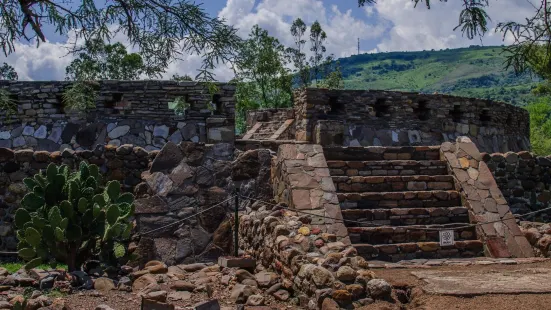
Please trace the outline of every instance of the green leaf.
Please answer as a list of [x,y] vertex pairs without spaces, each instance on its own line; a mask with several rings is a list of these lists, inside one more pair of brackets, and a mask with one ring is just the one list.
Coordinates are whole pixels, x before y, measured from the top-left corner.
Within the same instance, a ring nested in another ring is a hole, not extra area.
[[127,219],[134,214],[135,209],[135,205],[133,204],[130,205],[126,203],[124,203],[119,205],[122,214],[120,216],[121,219]]
[[125,228],[121,235],[121,237],[125,240],[126,240],[130,237],[133,226],[132,223],[128,223]]
[[80,189],[77,182],[73,180],[72,179],[69,183],[69,192],[68,190],[69,196],[69,200],[72,202],[77,202],[80,197]]
[[88,227],[95,223],[93,223],[94,218],[93,214],[93,210],[89,209],[87,209],[82,216],[81,221],[82,225]]
[[91,176],[86,179],[85,184],[86,187],[95,188],[97,187],[97,182],[96,178],[95,178]]
[[43,206],[45,202],[43,198],[32,192],[30,192],[25,195],[21,201],[21,205],[22,205],[29,210],[30,210],[34,211]]
[[103,194],[98,194],[93,197],[93,202],[98,204],[100,207],[101,208],[105,207],[106,203],[105,198]]
[[95,220],[99,215],[101,210],[100,206],[96,203],[93,206],[93,216]]
[[32,219],[33,225],[36,229],[40,231],[46,224],[46,220],[37,216],[32,216]]
[[78,204],[78,208],[79,212],[83,213],[87,210],[88,204],[88,200],[86,198],[82,197],[79,200]]
[[108,195],[109,199],[113,202],[117,200],[119,196],[120,192],[120,183],[117,181],[110,181],[107,185],[105,190]]
[[47,181],[45,177],[40,174],[36,174],[34,177],[35,181],[44,189],[47,183]]
[[46,225],[43,227],[42,234],[43,240],[50,244],[54,242],[55,242],[55,237],[54,230],[51,225]]
[[116,258],[123,258],[126,253],[126,251],[124,245],[120,243],[116,242],[114,245],[114,254]]
[[114,204],[110,204],[108,208],[106,213],[106,217],[107,221],[110,225],[114,225],[118,219],[118,218],[120,214],[118,206]]
[[97,165],[93,164],[92,164],[88,166],[90,176],[93,177],[94,177],[95,180],[99,180],[99,175],[100,177],[99,171],[99,167]]
[[49,213],[48,215],[48,219],[52,227],[59,227],[62,220],[61,214],[59,208],[56,206],[55,206],[51,208]]
[[61,228],[57,227],[56,227],[54,231],[55,237],[57,241],[62,241],[64,240],[64,236],[63,231]]
[[68,218],[63,218],[60,223],[59,227],[64,230],[67,228],[69,222]]
[[134,201],[134,197],[133,194],[129,193],[122,193],[124,194],[120,195],[116,202],[117,203],[126,203],[130,204]]
[[49,182],[53,182],[54,181],[54,177],[58,174],[58,169],[56,165],[52,163],[51,162],[48,166],[46,171],[47,179]]
[[17,246],[17,250],[22,250],[20,249],[31,247],[28,243],[24,241],[24,239],[19,238],[20,241],[18,242]]
[[65,200],[60,203],[60,208],[61,214],[63,217],[72,218],[74,213],[73,207],[72,204],[67,200]]
[[84,161],[81,161],[79,166],[80,174],[82,180],[86,180],[89,176],[90,175],[89,171],[88,166]]
[[29,213],[26,209],[22,208],[18,208],[15,214],[15,223],[16,227],[20,229],[24,227],[24,224],[31,221],[32,219]]
[[44,198],[45,201],[48,206],[54,205],[58,203],[58,196],[60,192],[54,183],[49,183],[46,187],[45,189]]
[[30,178],[25,178],[23,181],[27,188],[31,191],[32,191],[34,187],[38,185],[38,184],[34,179]]
[[38,257],[28,262],[24,267],[27,270],[29,270],[37,267],[42,264],[42,258]]
[[29,260],[35,257],[36,255],[36,253],[33,248],[23,248],[18,251],[18,255],[25,260]]
[[41,241],[41,236],[39,232],[35,229],[31,227],[27,227],[25,231],[25,241],[35,248],[38,247]]

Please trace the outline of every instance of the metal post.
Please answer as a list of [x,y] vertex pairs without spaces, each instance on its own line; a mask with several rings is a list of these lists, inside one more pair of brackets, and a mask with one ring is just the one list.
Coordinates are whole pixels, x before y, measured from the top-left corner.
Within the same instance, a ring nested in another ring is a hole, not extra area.
[[238,258],[238,246],[239,248],[238,241],[238,234],[239,220],[238,216],[239,202],[239,189],[236,189],[235,194],[235,211],[234,216],[235,220],[234,239],[234,256]]

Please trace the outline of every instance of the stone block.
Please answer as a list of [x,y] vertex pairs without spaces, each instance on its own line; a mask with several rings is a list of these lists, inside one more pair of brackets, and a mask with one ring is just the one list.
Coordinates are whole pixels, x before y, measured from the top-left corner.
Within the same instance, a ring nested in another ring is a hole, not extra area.
[[205,301],[198,303],[193,306],[194,308],[194,310],[220,310],[220,306],[218,300],[216,299],[212,299],[214,300]]
[[219,257],[218,260],[218,265],[222,267],[230,268],[234,268],[253,269],[256,267],[256,260],[251,258],[246,258],[224,257]]

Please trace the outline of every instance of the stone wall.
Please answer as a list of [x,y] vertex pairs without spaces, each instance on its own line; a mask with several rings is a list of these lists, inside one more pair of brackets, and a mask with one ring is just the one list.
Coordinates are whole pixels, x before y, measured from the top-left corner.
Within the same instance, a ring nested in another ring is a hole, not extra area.
[[[492,172],[500,189],[507,200],[513,214],[522,214],[546,208],[550,206],[551,196],[551,158],[537,155],[526,151],[515,153],[511,152],[505,153],[483,153],[482,158]],[[548,222],[550,219],[551,212],[547,211],[523,218],[523,220],[535,220],[544,222]]]
[[336,235],[337,240],[349,244],[350,242],[346,228],[342,222],[342,215],[334,185],[321,146],[308,144],[286,144],[280,146],[276,157],[272,164],[272,182],[274,199],[278,202],[284,203],[290,207],[311,214],[313,219],[312,225],[324,232]]
[[282,108],[280,109],[265,109],[253,110],[247,111],[247,120],[246,118],[247,131],[251,129],[257,122],[279,122],[281,123],[288,119],[294,119],[294,108]]
[[20,150],[14,151],[10,149],[0,148],[0,249],[12,251],[16,248],[17,242],[14,235],[12,224],[15,211],[20,206],[20,201],[26,192],[26,187],[22,182],[24,178],[33,176],[41,169],[45,169],[49,163],[64,164],[75,169],[82,160],[99,166],[105,180],[119,180],[126,191],[132,191],[136,185],[141,182],[141,173],[147,170],[149,164],[156,156],[158,151],[147,152],[143,148],[126,145],[118,146],[108,145],[104,147],[99,147],[92,151],[85,150],[81,151],[65,150],[50,153],[46,151]]
[[441,145],[441,159],[446,161],[450,172],[454,176],[457,189],[460,193],[463,204],[469,211],[470,224],[485,223],[476,226],[477,237],[483,242],[486,256],[495,257],[534,257],[534,251],[517,224],[513,215],[489,168],[483,160],[482,155],[472,141],[466,137],[459,137],[454,144],[447,142]]
[[403,92],[351,90],[304,89],[296,92],[294,98],[296,133],[296,139],[324,145],[365,146],[437,145],[447,141],[454,141],[457,136],[468,136],[482,151],[499,152],[529,150],[529,118],[526,110],[504,103],[478,99],[465,98],[446,95],[433,95]]
[[[101,81],[95,85],[98,95],[95,106],[80,114],[66,111],[63,105],[63,93],[72,83],[62,81],[40,82],[18,81],[0,81],[0,88],[8,91],[11,97],[17,104],[18,110],[15,115],[7,116],[4,111],[0,111],[0,147],[19,149],[31,148],[37,150],[57,151],[65,149],[93,149],[98,145],[110,144],[117,146],[125,144],[131,144],[151,150],[161,149],[168,140],[177,143],[184,141],[211,143],[225,142],[230,143],[234,140],[234,117],[235,101],[234,96],[235,86],[227,84],[218,84],[220,92],[211,96],[204,84],[193,82],[156,81]],[[180,96],[190,103],[190,107],[183,116],[178,116],[169,108],[168,103]]]
[[[147,191],[136,200],[136,229],[141,235],[137,250],[144,263],[154,258],[169,264],[190,263],[200,261],[214,261],[221,255],[228,254],[232,246],[231,226],[228,213],[232,214],[235,206],[234,194],[237,188],[242,195],[258,199],[269,200],[271,196],[269,183],[271,156],[268,150],[257,150],[235,154],[232,144],[203,145],[195,143],[182,143],[177,145],[169,141],[155,158],[149,170],[142,174]],[[241,209],[251,207],[250,201],[242,200]],[[178,223],[167,227],[171,223]]]
[[316,224],[315,216],[286,211],[281,208],[284,204],[274,206],[268,205],[261,205],[258,210],[240,217],[239,234],[240,248],[250,255],[258,259],[264,267],[274,270],[280,274],[282,281],[281,287],[292,292],[298,299],[300,307],[306,309],[345,309],[358,308],[369,305],[378,299],[391,300],[392,287],[382,279],[375,279],[375,274],[368,269],[368,264],[362,257],[358,256],[356,249],[339,241],[336,235],[323,232]]

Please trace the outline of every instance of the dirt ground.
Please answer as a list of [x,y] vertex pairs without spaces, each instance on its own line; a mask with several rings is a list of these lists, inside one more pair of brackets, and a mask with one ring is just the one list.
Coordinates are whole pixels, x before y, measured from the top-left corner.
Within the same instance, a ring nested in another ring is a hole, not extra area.
[[[427,294],[422,291],[424,284],[423,280],[419,280],[410,273],[420,269],[416,268],[410,269],[381,269],[375,270],[378,277],[386,280],[396,288],[406,288],[411,291],[410,302],[403,305],[399,305],[383,302],[378,302],[360,309],[375,309],[380,310],[393,309],[454,310],[529,310],[551,309],[551,294],[497,294],[467,297],[443,296]],[[468,273],[480,273],[511,270],[522,270],[526,268],[551,268],[551,262],[543,262],[543,263],[516,265],[493,265],[487,266],[475,265],[463,267],[454,266],[442,267],[434,267],[429,270],[455,271],[459,270]]]
[[[374,269],[378,278],[382,278],[389,282],[396,289],[406,291],[409,296],[409,302],[403,304],[380,301],[360,309],[365,310],[404,310],[409,309],[440,310],[530,310],[551,309],[551,294],[497,294],[467,297],[445,296],[426,294],[422,289],[425,283],[410,273],[421,269],[417,268],[408,268],[406,269]],[[69,305],[74,309],[80,309],[84,310],[93,309],[99,304],[106,304],[117,310],[131,310],[140,309],[140,298],[134,294],[117,291],[112,291],[99,294],[91,290],[66,296]],[[502,271],[522,270],[528,268],[546,268],[551,269],[551,261],[539,263],[516,265],[496,265],[484,266],[480,265],[464,266],[454,266],[432,267],[430,271],[458,271],[475,274]],[[231,288],[227,286],[215,285],[213,297],[218,299],[223,310],[237,309],[235,305],[228,301]],[[207,294],[203,292],[193,294],[190,299],[183,301],[175,301],[176,309],[191,309],[195,303],[207,299]],[[266,305],[275,309],[300,309],[300,307],[288,303],[278,302],[270,297]]]

